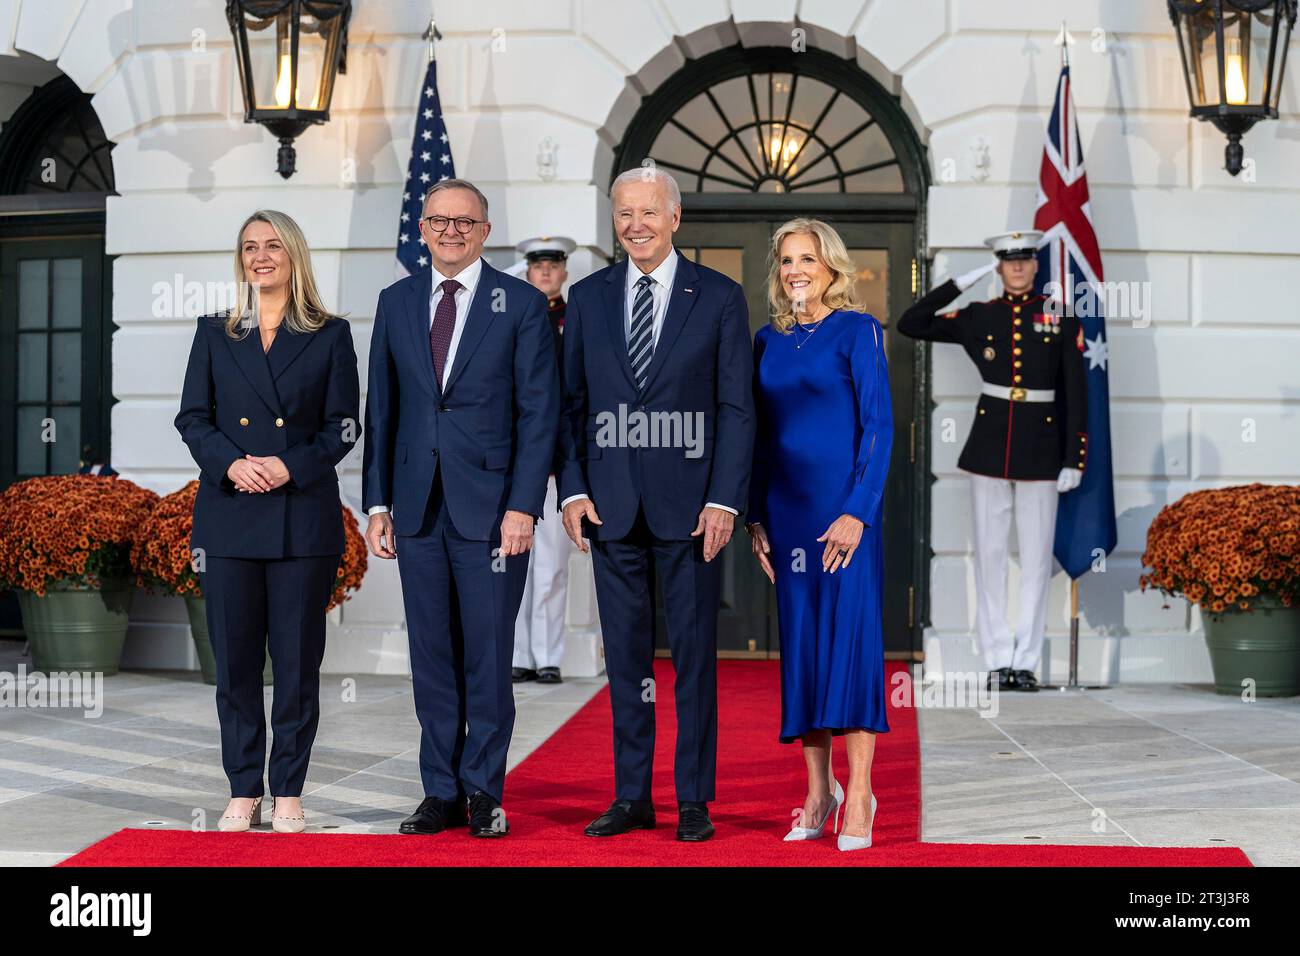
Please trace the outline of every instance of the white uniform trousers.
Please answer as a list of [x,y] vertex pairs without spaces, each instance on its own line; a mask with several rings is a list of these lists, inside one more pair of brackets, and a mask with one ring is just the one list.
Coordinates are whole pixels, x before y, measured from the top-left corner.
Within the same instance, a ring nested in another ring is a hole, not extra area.
[[[1055,523],[1059,494],[1054,480],[1010,480],[971,474],[977,633],[988,669],[1036,670],[1041,656],[1053,559]],[[1020,609],[1014,633],[1006,619],[1009,545],[1013,498],[1020,564]]]
[[513,666],[535,670],[544,667],[561,667],[564,654],[564,626],[569,559],[574,548],[564,529],[557,503],[556,479],[552,476],[548,481],[543,520],[536,523],[523,597],[516,622]]

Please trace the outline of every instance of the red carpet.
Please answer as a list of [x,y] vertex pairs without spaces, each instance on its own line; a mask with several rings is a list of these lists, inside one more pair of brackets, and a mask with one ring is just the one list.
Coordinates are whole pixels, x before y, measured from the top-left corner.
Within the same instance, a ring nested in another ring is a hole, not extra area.
[[[582,829],[613,797],[611,722],[607,689],[597,695],[508,776],[504,800],[512,834],[500,840],[477,839],[460,830],[429,837],[316,833],[289,835],[267,832],[240,834],[178,830],[124,829],[63,862],[63,866],[605,866],[1109,866],[1250,866],[1240,849],[1113,846],[940,844],[918,842],[920,771],[915,710],[891,708],[891,733],[879,737],[872,782],[878,805],[872,849],[840,854],[833,836],[803,843],[783,843],[794,810],[801,806],[806,781],[799,746],[778,744],[779,670],[773,662],[723,661],[719,663],[719,711],[718,800],[711,808],[717,836],[702,845],[674,841],[676,818],[672,778],[673,714],[671,666],[658,661],[658,730],[654,792],[660,828],[607,839],[585,838]],[[840,741],[836,742],[836,765],[840,782],[846,782],[847,764]]]

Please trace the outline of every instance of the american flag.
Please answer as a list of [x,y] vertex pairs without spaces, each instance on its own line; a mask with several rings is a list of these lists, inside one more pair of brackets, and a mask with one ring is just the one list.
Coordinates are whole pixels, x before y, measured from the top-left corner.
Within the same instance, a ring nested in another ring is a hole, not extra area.
[[1070,88],[1069,63],[1062,68],[1042,159],[1034,228],[1045,233],[1038,250],[1038,292],[1059,290],[1066,310],[1078,318],[1082,331],[1087,393],[1087,448],[1086,465],[1080,487],[1060,497],[1055,532],[1054,555],[1072,579],[1090,570],[1097,549],[1109,554],[1117,541],[1109,418],[1108,346],[1101,304],[1105,302],[1101,254],[1092,219],[1084,161]]
[[397,269],[399,277],[417,272],[429,266],[428,253],[420,238],[419,226],[425,193],[434,182],[455,177],[453,161],[437,88],[436,75],[436,60],[430,59],[421,89],[415,130],[404,188],[398,232],[397,253]]

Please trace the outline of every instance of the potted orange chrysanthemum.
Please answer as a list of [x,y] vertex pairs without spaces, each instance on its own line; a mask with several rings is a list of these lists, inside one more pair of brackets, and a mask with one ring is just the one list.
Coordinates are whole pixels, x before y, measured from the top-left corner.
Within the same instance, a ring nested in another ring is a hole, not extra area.
[[1180,595],[1201,608],[1217,692],[1236,695],[1252,683],[1257,696],[1292,696],[1300,694],[1300,487],[1258,484],[1192,492],[1161,510],[1149,528],[1143,565],[1152,569],[1140,577],[1141,588],[1155,587],[1167,595]]
[[[196,572],[190,546],[194,502],[198,486],[197,480],[160,499],[140,526],[131,551],[131,562],[136,572],[139,586],[157,592],[180,596],[185,599],[192,636],[204,683],[216,684],[216,668],[207,625],[205,604],[199,576]],[[343,505],[343,520],[346,544],[327,611],[347,600],[360,586],[367,567],[367,556],[364,540],[350,511]],[[264,670],[264,682],[269,685],[273,681],[269,653]]]
[[38,477],[19,482],[0,493],[0,586],[14,589],[18,594],[24,628],[31,647],[34,667],[44,671],[96,671],[109,675],[117,672],[125,639],[133,587],[129,557],[133,535],[159,496],[120,477],[66,475]]

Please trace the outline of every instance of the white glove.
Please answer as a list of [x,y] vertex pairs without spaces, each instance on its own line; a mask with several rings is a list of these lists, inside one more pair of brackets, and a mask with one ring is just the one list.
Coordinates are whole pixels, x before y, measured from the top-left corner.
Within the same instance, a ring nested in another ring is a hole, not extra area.
[[975,284],[980,280],[995,270],[997,266],[997,262],[995,261],[959,276],[955,277],[954,281],[959,289],[964,292]]
[[1083,472],[1079,468],[1062,468],[1058,476],[1057,483],[1058,492],[1065,493],[1073,490],[1079,486],[1082,480]]

